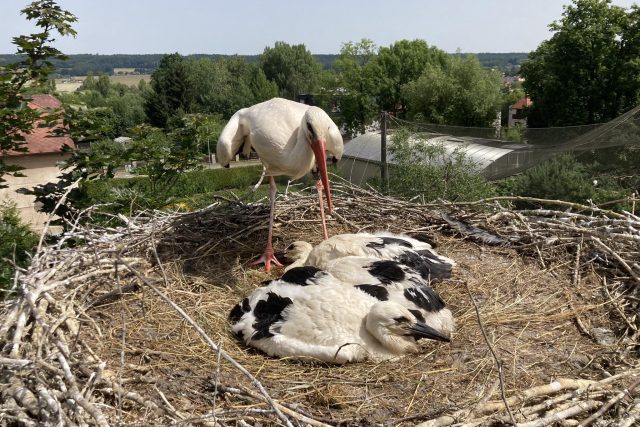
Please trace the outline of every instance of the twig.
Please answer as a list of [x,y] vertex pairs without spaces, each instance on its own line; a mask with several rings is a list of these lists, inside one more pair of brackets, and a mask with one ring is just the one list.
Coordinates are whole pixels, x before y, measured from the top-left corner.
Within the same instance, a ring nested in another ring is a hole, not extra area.
[[640,275],[636,274],[632,268],[627,264],[625,260],[623,260],[617,252],[613,251],[610,247],[605,244],[599,239],[596,237],[591,237],[591,239],[603,248],[619,262],[635,280],[637,282],[637,286],[640,286]]
[[47,221],[42,231],[36,251],[36,253],[40,253],[42,249],[42,245],[45,237],[49,228],[51,222],[57,210],[66,199],[70,192],[75,188],[78,183],[82,178],[78,178],[75,182],[68,187],[65,192],[62,196],[57,202],[54,208],[48,216]]
[[580,281],[580,261],[582,250],[582,240],[581,238],[581,242],[578,243],[576,247],[576,252],[574,268],[572,280],[572,287],[574,288],[579,285]]
[[529,422],[518,424],[519,427],[545,427],[550,425],[591,410],[601,405],[601,402],[592,400],[579,402],[566,409],[549,414],[542,418]]
[[630,427],[635,424],[638,419],[640,419],[640,399],[636,399],[633,405],[629,410],[627,414],[627,418],[622,420],[619,425],[619,427]]
[[[221,355],[222,343],[223,342],[219,341],[217,346],[218,348],[216,366],[216,378],[214,388],[213,400],[212,405],[213,409],[212,412],[215,413],[216,409],[217,396],[218,390],[218,385],[220,377],[220,361]],[[214,421],[216,420],[214,414]]]
[[[280,410],[302,422],[317,427],[332,427],[331,425],[317,420],[310,417],[297,411],[295,411],[290,407],[281,403],[273,401]],[[265,397],[252,392],[249,390],[242,390],[225,387],[226,391],[240,392],[260,401],[266,402]]]
[[636,332],[638,331],[638,327],[631,322],[620,307],[618,303],[614,299],[610,293],[607,284],[606,276],[602,278],[603,289],[609,301],[619,315],[624,321],[630,329]]

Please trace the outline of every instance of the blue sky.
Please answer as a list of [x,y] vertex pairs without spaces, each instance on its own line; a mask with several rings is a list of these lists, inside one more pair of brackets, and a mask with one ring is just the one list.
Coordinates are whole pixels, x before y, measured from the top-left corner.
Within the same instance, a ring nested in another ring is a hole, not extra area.
[[[222,0],[58,0],[59,5],[77,15],[78,21],[74,27],[78,32],[77,38],[61,40],[55,45],[65,53],[183,53],[258,54],[278,40],[293,44],[303,43],[313,54],[338,53],[343,42],[370,38],[379,46],[387,46],[400,39],[422,39],[448,52],[515,52],[532,51],[543,40],[549,38],[548,24],[561,16],[564,0],[401,0],[397,1],[363,0]],[[24,0],[0,0],[0,53],[14,53],[11,37],[29,32],[33,29],[18,12],[29,2]],[[627,7],[638,0],[613,0],[614,4]]]

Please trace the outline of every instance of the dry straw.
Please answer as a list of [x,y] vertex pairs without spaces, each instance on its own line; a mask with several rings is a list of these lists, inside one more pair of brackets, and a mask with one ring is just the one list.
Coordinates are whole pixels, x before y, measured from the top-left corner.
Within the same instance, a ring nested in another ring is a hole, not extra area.
[[[439,244],[439,250],[459,263],[451,280],[434,284],[456,316],[457,329],[451,344],[423,343],[420,354],[388,362],[330,366],[313,360],[299,361],[271,358],[241,345],[230,333],[227,317],[230,308],[261,282],[274,277],[245,265],[261,251],[266,233],[267,204],[218,199],[207,209],[190,213],[147,212],[135,218],[120,218],[126,225],[109,228],[74,224],[57,245],[41,247],[29,268],[17,276],[15,296],[2,304],[0,371],[0,424],[37,425],[313,425],[377,425],[468,426],[515,424],[524,426],[587,425],[596,417],[615,419],[622,425],[632,426],[640,417],[636,386],[640,372],[638,341],[640,287],[640,219],[632,213],[619,213],[592,206],[531,199],[497,198],[471,203],[438,203],[422,205],[383,196],[373,190],[354,187],[335,178],[335,213],[330,221],[331,233],[383,230],[430,234]],[[280,249],[297,239],[316,241],[322,236],[314,191],[305,188],[277,201],[275,246]],[[537,208],[515,209],[510,203],[525,201]]]

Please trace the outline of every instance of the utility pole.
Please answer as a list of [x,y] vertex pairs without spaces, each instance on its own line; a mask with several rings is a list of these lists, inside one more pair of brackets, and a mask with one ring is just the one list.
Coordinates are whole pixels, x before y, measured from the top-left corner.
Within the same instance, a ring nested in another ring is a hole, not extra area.
[[383,111],[381,114],[381,154],[380,158],[381,162],[381,177],[382,183],[385,189],[387,189],[388,175],[387,150],[387,113]]

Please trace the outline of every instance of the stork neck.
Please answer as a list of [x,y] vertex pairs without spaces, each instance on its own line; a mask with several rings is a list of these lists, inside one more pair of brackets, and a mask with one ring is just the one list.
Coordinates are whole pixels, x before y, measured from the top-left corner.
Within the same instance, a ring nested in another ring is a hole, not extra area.
[[313,248],[312,244],[305,242],[297,242],[297,247],[295,252],[287,254],[287,256],[294,259],[294,262],[286,267],[285,272],[293,268],[305,266],[309,256]]

